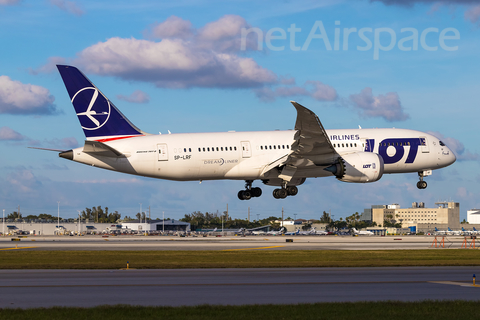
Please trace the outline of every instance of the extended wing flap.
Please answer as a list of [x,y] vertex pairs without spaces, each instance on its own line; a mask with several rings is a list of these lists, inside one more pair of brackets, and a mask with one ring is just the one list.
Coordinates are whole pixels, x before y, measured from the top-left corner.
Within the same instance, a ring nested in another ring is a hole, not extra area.
[[122,157],[125,155],[120,152],[104,143],[96,141],[92,141],[88,140],[85,143],[84,147],[83,152],[88,153],[95,156],[112,157],[116,158],[117,157]]
[[262,174],[263,175],[267,172],[273,169],[281,166],[288,162],[288,155],[285,155],[270,163],[263,169]]

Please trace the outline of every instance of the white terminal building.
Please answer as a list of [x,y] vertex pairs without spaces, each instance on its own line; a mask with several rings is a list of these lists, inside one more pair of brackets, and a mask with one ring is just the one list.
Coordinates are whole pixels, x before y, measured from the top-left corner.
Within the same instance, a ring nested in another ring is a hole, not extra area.
[[[435,203],[435,207],[431,208],[425,207],[424,202],[414,202],[410,208],[401,208],[399,204],[383,205],[374,205],[369,209],[365,209],[360,219],[366,221],[371,221],[376,222],[377,226],[383,226],[385,221],[390,221],[395,220],[396,223],[401,223],[403,228],[410,228],[418,232],[430,232],[434,231],[435,227],[442,231],[448,228],[455,229],[460,229],[460,204],[457,202],[439,202]],[[473,226],[471,224],[461,225],[467,230],[472,230]],[[480,210],[478,210],[477,216],[480,224]]]
[[472,209],[468,211],[467,212],[467,222],[470,224],[480,224],[480,209]]
[[126,222],[113,223],[98,223],[83,220],[78,223],[78,220],[74,221],[68,221],[60,220],[60,224],[56,221],[43,222],[35,220],[18,219],[12,221],[7,220],[0,225],[0,234],[11,235],[18,234],[45,235],[85,234],[120,233],[169,232],[191,232],[190,223],[180,221],[175,219],[169,220],[150,220],[144,221],[134,220]]

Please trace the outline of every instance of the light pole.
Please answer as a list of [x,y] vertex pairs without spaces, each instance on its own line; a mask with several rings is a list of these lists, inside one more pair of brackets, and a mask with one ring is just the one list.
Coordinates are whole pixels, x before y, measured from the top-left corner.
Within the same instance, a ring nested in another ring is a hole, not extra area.
[[140,216],[139,223],[141,223],[142,213],[142,203],[140,203]]
[[58,213],[57,228],[57,234],[58,236],[59,224],[59,203],[61,202],[57,201],[58,207]]
[[3,209],[3,228],[2,235],[5,236],[5,209]]
[[80,214],[80,210],[76,210],[78,211],[78,218],[79,216],[78,221],[78,234],[80,237],[81,231],[81,227],[80,223],[81,225]]

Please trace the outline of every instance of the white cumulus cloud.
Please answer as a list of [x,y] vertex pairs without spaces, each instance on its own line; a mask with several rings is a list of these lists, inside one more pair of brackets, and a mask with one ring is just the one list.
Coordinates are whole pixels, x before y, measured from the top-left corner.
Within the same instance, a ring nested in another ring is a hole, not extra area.
[[140,90],[135,90],[131,95],[127,96],[121,94],[117,95],[117,97],[118,99],[133,103],[148,103],[150,99],[149,95],[146,93]]
[[13,5],[18,3],[22,0],[0,0],[0,5]]
[[368,117],[381,117],[388,121],[403,121],[409,118],[409,115],[405,113],[401,104],[398,94],[394,92],[390,92],[384,95],[374,96],[370,87],[366,87],[358,94],[354,94],[350,95],[350,99],[354,107],[358,111],[361,116]]
[[81,51],[74,63],[80,66],[87,72],[108,76],[113,76],[128,80],[134,80],[154,83],[158,87],[184,88],[193,87],[210,87],[243,88],[260,87],[267,83],[274,83],[277,79],[276,75],[271,71],[261,67],[252,59],[243,57],[233,54],[217,52],[209,49],[202,49],[190,42],[179,39],[163,39],[159,42],[137,39],[111,38],[106,41],[98,43]]
[[44,115],[58,113],[53,103],[55,99],[46,88],[40,86],[29,84],[24,84],[18,81],[14,81],[9,77],[4,75],[0,77],[0,113],[7,114],[29,114]]
[[83,15],[85,13],[74,1],[62,0],[50,0],[50,3],[55,6],[66,12],[79,16]]
[[473,23],[479,22],[480,16],[480,6],[478,0],[369,0],[372,2],[381,2],[387,5],[395,5],[407,7],[410,7],[418,3],[427,4],[432,4],[432,9],[431,7],[430,13],[438,11],[441,6],[454,6],[459,5],[466,6],[466,9],[464,13],[464,18],[469,21]]
[[0,141],[22,141],[28,138],[19,133],[8,127],[4,126],[5,127],[0,127]]
[[300,96],[309,97],[313,98],[318,101],[333,101],[337,100],[338,96],[336,90],[332,87],[323,83],[320,81],[310,81],[312,80],[304,82],[306,83],[302,86],[283,86],[277,87],[273,89],[269,87],[255,89],[255,93],[258,98],[266,102],[273,102],[278,97],[287,98],[291,99]]
[[478,5],[471,7],[465,11],[464,15],[465,19],[471,21],[472,23],[476,23],[479,22],[480,16],[480,5]]
[[194,30],[191,22],[175,16],[171,16],[163,22],[157,24],[153,26],[151,31],[146,33],[152,37],[162,39],[171,38],[175,38],[186,39],[191,38],[194,34]]
[[[127,80],[134,80],[152,83],[158,87],[181,88],[199,87],[214,88],[258,88],[279,82],[279,78],[274,72],[262,67],[253,59],[239,54],[241,41],[241,28],[249,27],[244,18],[234,15],[226,15],[215,21],[208,23],[203,28],[194,28],[191,22],[174,16],[152,26],[145,32],[148,39],[124,38],[114,37],[92,45],[77,53],[77,57],[68,61],[81,68],[84,72],[107,76],[112,76]],[[44,66],[30,72],[51,72],[55,63],[63,60],[58,57],[52,57]],[[247,42],[247,49],[251,48]]]

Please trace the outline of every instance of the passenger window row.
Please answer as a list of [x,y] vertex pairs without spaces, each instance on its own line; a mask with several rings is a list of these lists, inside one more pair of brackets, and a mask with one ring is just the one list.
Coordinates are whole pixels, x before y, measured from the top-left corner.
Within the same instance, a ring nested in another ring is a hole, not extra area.
[[[410,142],[398,142],[400,143],[396,142],[398,143],[383,143],[383,146],[410,146]],[[379,146],[382,146],[382,143],[379,143]]]
[[343,144],[337,143],[339,144],[333,144],[334,149],[335,148],[340,147],[338,148],[343,147],[357,147],[357,143],[341,143]]
[[263,150],[270,150],[275,149],[273,150],[280,149],[289,149],[289,145],[270,145],[266,146],[268,145],[262,146],[261,144],[260,149]]
[[198,150],[199,152],[222,151],[235,151],[237,150],[236,146],[231,147],[231,146],[229,147],[204,147],[200,148],[199,146]]

